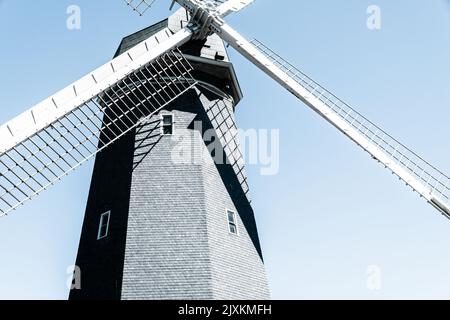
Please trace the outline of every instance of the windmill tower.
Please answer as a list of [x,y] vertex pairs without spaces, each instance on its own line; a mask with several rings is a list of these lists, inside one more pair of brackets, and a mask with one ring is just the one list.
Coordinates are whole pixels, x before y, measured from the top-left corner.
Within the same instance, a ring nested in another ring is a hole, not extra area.
[[[81,269],[81,289],[72,289],[69,299],[265,299],[269,297],[268,288],[254,215],[248,197],[248,188],[234,120],[234,109],[242,96],[233,67],[229,60],[222,40],[214,34],[205,39],[189,42],[179,48],[188,62],[194,66],[197,84],[164,108],[144,121],[114,145],[97,155],[82,232],[76,265]],[[116,56],[145,40],[155,40],[177,32],[188,23],[185,10],[181,9],[170,18],[123,39]]]
[[[166,298],[173,299],[227,298],[238,299],[268,298],[268,290],[254,216],[250,204],[242,157],[239,151],[234,120],[234,109],[242,97],[237,80],[222,40],[332,125],[446,217],[450,218],[450,178],[266,46],[257,40],[249,41],[227,24],[224,18],[250,4],[254,0],[175,0],[183,8],[170,18],[124,39],[114,59],[23,113],[0,127],[0,216],[5,216],[45,190],[96,155],[96,160],[77,260],[81,273],[81,291],[72,290],[71,299],[95,298],[126,299]],[[150,0],[126,0],[136,11],[143,13],[149,6]]]

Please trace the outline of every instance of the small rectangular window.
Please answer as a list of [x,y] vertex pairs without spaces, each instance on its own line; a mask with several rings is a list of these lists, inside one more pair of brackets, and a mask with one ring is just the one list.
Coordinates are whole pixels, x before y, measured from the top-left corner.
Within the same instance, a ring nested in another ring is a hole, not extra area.
[[165,135],[172,135],[173,133],[173,115],[171,114],[167,114],[169,115],[163,115],[162,117],[161,126],[162,134]]
[[106,237],[108,235],[110,216],[110,211],[103,213],[100,218],[99,230],[98,231],[98,236],[97,240],[99,240]]
[[237,221],[236,216],[236,212],[229,210],[227,210],[227,214],[228,222],[229,232],[233,234],[238,234]]

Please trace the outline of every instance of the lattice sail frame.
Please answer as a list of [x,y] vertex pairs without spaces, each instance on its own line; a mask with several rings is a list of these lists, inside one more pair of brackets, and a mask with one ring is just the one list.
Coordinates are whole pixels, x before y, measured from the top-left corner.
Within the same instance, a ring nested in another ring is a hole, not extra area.
[[126,4],[132,8],[134,10],[133,11],[137,12],[140,16],[144,15],[147,10],[153,5],[156,0],[124,0]]
[[369,120],[353,108],[284,59],[268,47],[259,41],[255,39],[250,42],[257,48],[278,67],[328,107],[333,112],[355,129],[369,141],[373,145],[380,149],[394,161],[398,165],[405,169],[418,180],[426,186],[431,194],[440,198],[448,204],[450,203],[450,178],[444,173],[418,155],[413,151],[397,140],[381,128]]
[[[258,40],[255,39],[250,42],[278,68],[308,91],[313,96],[327,106],[330,111],[350,126],[366,139],[372,148],[376,148],[390,159],[389,167],[393,166],[401,168],[407,172],[423,186],[429,194],[422,194],[425,191],[417,190],[423,197],[431,196],[426,200],[428,200],[442,211],[446,211],[448,209],[441,204],[450,205],[450,179],[447,175],[425,160],[403,144],[394,138],[380,127],[376,125],[339,98],[305,74]],[[414,186],[395,170],[391,168],[392,172],[397,175],[415,190]],[[382,160],[374,157],[374,159],[385,164]],[[360,146],[370,153],[366,146]],[[450,213],[445,212],[447,216]]]
[[123,136],[143,121],[163,108],[197,84],[190,74],[193,68],[177,48],[168,52],[131,73],[126,77],[64,116],[50,124],[45,128],[0,155],[0,218],[49,187],[82,164]]

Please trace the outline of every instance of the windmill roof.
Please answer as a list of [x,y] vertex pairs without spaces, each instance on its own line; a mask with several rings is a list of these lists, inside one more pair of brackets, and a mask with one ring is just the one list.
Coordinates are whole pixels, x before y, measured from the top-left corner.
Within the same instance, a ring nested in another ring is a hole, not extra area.
[[143,41],[162,30],[168,26],[168,19],[159,22],[155,24],[145,28],[130,35],[123,38],[116,52],[114,58],[121,54],[125,52],[138,44]]
[[[202,72],[202,75],[207,77],[211,76],[215,78],[219,79],[219,83],[224,79],[232,83],[230,90],[235,102],[235,106],[239,103],[243,95],[232,64],[229,62],[228,55],[221,39],[216,36],[209,36],[207,41],[208,45],[201,41],[195,41],[187,43],[180,48],[186,57],[193,65],[197,72]],[[166,19],[159,22],[134,33],[123,38],[114,56],[115,57],[120,55],[159,32],[169,27],[170,20]],[[219,52],[223,60],[217,60],[216,56]],[[214,84],[213,78],[208,79]]]

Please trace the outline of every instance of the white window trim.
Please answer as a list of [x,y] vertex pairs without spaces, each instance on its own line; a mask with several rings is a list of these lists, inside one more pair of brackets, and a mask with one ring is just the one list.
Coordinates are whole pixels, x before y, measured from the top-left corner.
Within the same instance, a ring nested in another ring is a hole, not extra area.
[[[110,221],[111,211],[108,211],[101,214],[100,219],[98,230],[97,240],[103,239],[104,238],[108,236],[109,230],[109,225]],[[106,226],[106,231],[104,236],[102,236],[100,235],[102,223],[101,223],[103,218],[106,214],[108,216]]]
[[[174,135],[175,130],[175,126],[174,115],[173,113],[164,113],[166,114],[161,114],[160,118],[161,124],[160,129],[161,135],[165,136],[169,136]],[[164,131],[164,123],[163,121],[165,116],[170,116],[172,119],[172,133],[170,134],[165,134]]]
[[[234,210],[230,209],[226,209],[226,217],[227,227],[229,234],[236,236],[239,235],[238,217],[237,212]],[[236,233],[233,233],[231,230],[230,226],[231,222],[229,220],[228,216],[229,212],[233,213],[235,222],[234,223],[235,229],[236,227]]]

